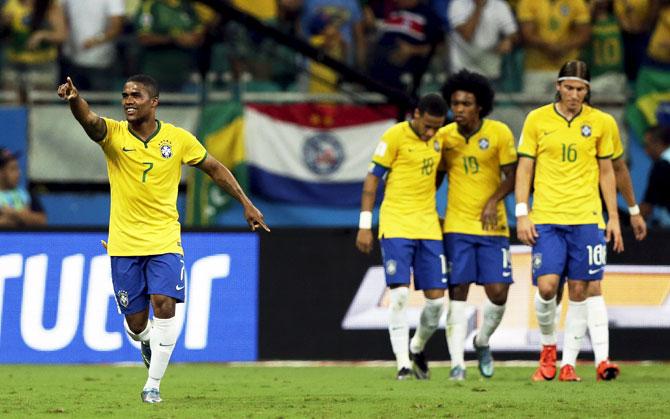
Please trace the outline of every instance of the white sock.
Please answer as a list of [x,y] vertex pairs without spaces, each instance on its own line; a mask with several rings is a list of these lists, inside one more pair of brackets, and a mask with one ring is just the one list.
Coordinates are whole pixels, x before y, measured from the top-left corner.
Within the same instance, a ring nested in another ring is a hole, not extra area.
[[148,375],[148,379],[144,387],[146,389],[154,388],[159,389],[160,381],[163,377],[167,367],[177,339],[179,330],[177,326],[176,317],[166,319],[154,318],[150,342],[152,354]]
[[541,334],[541,341],[542,345],[556,345],[557,338],[555,332],[556,299],[555,295],[551,300],[545,300],[536,292],[534,301],[535,305],[537,319]]
[[477,346],[488,346],[490,336],[494,333],[501,321],[505,310],[505,304],[501,305],[496,305],[487,299],[484,304],[483,313],[483,322],[481,327],[476,336],[476,342]]
[[587,325],[587,316],[588,314],[586,301],[577,302],[570,300],[568,303],[568,309],[566,317],[563,348],[562,362],[561,366],[570,365],[575,366],[578,355],[581,348],[582,340],[586,333]]
[[558,330],[560,325],[560,321],[562,313],[562,304],[558,304],[556,307],[555,313],[554,330]]
[[438,326],[439,322],[444,307],[445,297],[434,299],[425,298],[425,304],[422,311],[419,325],[415,332],[415,333],[410,342],[410,351],[413,353],[419,353],[423,351],[427,342],[434,333]]
[[602,361],[609,358],[609,342],[608,315],[603,296],[594,296],[586,299],[587,310],[588,314],[587,316],[588,328],[593,349],[596,367]]
[[124,318],[124,327],[127,333],[134,341],[145,342],[145,343],[149,341],[152,324],[151,320],[148,320],[146,326],[144,330],[138,334],[136,334],[130,330],[128,324]]
[[466,307],[466,302],[451,300],[449,303],[446,328],[447,342],[451,360],[451,367],[460,366],[465,369],[464,356],[464,347],[467,330]]
[[409,329],[406,317],[406,309],[409,293],[408,287],[397,287],[390,290],[389,331],[392,348],[396,358],[398,371],[402,368],[411,368],[411,363],[409,357],[409,350],[408,346],[409,340]]

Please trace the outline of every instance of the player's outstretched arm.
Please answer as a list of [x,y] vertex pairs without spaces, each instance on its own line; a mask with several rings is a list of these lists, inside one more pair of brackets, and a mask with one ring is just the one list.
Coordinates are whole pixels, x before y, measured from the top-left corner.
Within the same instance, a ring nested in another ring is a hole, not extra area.
[[66,82],[59,86],[57,92],[59,97],[68,101],[71,111],[73,115],[84,129],[86,133],[92,140],[97,142],[103,140],[107,132],[106,124],[102,118],[90,110],[88,103],[81,97],[71,78],[67,77]]
[[602,194],[608,213],[608,222],[606,228],[606,238],[607,242],[613,241],[613,248],[615,252],[622,252],[624,249],[624,245],[620,227],[616,198],[616,182],[611,160],[609,159],[598,159],[599,169],[599,183]]
[[359,228],[356,240],[356,247],[362,252],[368,254],[372,251],[374,240],[371,227],[372,221],[372,211],[374,207],[376,192],[379,182],[379,178],[372,173],[368,173],[364,181],[361,203],[361,214],[359,222]]
[[647,228],[645,220],[637,204],[629,170],[623,158],[619,158],[612,161],[616,182],[617,190],[621,192],[629,208],[630,216],[630,220],[636,240],[643,240],[647,234]]
[[515,189],[516,206],[515,211],[515,215],[517,219],[517,236],[520,241],[525,244],[531,246],[535,244],[535,240],[538,236],[535,226],[528,216],[529,210],[528,206],[531,182],[533,175],[535,161],[530,157],[520,156],[516,172]]
[[252,231],[262,227],[266,231],[270,231],[264,220],[263,214],[257,209],[246,195],[230,170],[209,154],[197,167],[204,171],[220,187],[242,204],[244,209],[244,216]]

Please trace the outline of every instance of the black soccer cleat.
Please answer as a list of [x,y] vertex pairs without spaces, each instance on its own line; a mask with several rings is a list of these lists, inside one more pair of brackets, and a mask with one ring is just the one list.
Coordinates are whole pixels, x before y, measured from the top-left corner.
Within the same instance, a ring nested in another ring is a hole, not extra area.
[[430,379],[430,373],[424,352],[414,353],[410,352],[410,358],[412,361],[412,369],[414,374],[417,379],[421,380]]
[[411,370],[409,368],[403,367],[397,372],[396,379],[399,380],[408,380],[413,378],[413,374]]

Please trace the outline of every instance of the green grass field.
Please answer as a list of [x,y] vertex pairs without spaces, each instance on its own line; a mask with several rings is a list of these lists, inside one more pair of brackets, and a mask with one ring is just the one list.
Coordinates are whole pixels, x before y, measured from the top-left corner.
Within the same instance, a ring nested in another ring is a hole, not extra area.
[[0,365],[0,417],[96,417],[151,418],[264,417],[275,418],[306,417],[373,417],[377,418],[426,417],[592,418],[598,417],[639,418],[670,417],[670,363],[645,365],[624,363],[619,380],[596,383],[592,364],[578,366],[577,371],[585,380],[580,383],[531,383],[529,378],[534,368],[499,366],[492,380],[481,380],[476,367],[468,367],[468,380],[461,383],[448,381],[448,367],[433,367],[430,381],[394,381],[394,367],[346,366],[274,367],[254,365],[182,364],[171,365],[161,387],[164,403],[148,406],[140,401],[139,393],[146,378],[144,366],[44,366]]

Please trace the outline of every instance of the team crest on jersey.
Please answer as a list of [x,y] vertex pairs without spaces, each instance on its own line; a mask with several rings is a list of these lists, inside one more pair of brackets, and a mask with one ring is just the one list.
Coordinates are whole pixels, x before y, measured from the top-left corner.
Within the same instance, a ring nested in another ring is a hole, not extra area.
[[581,135],[584,137],[590,137],[592,132],[592,128],[588,125],[587,126],[586,124],[581,126]]
[[129,303],[128,295],[127,291],[123,290],[121,290],[117,293],[117,297],[119,304],[125,308],[127,308]]
[[434,145],[433,143],[434,149],[437,153],[438,152],[440,151],[440,145],[438,141],[436,140],[434,140]]
[[172,148],[172,146],[169,140],[164,140],[159,143],[161,155],[166,159],[167,159],[171,157],[173,153]]
[[542,254],[540,253],[534,253],[532,256],[532,265],[533,271],[537,270],[538,269],[542,266]]
[[560,7],[560,11],[561,15],[565,17],[569,15],[570,11],[570,9],[568,5],[563,5]]
[[490,143],[488,139],[486,138],[481,138],[478,143],[481,150],[485,150],[489,148]]
[[306,139],[302,149],[304,161],[307,167],[314,173],[318,175],[330,175],[338,170],[345,158],[345,154],[344,149],[337,137],[331,133],[327,132],[320,132]]
[[397,270],[397,262],[393,259],[386,261],[386,268],[385,266],[386,272],[387,274],[391,276],[395,275],[395,274]]

